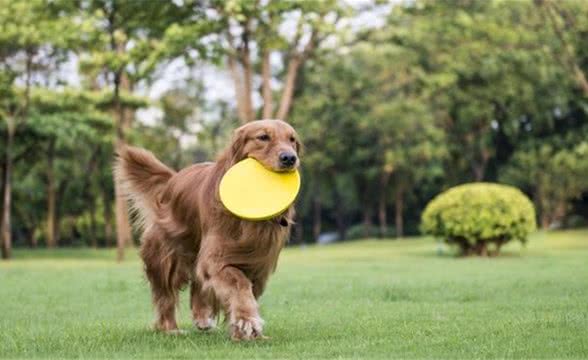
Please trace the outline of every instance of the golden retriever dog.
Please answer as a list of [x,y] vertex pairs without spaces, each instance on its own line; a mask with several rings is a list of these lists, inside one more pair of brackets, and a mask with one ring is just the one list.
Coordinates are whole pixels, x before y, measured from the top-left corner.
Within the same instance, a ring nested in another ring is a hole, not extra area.
[[214,162],[195,164],[177,172],[160,162],[152,153],[139,148],[125,147],[119,149],[115,167],[116,176],[132,203],[143,229],[140,254],[144,262],[146,276],[151,286],[153,304],[156,310],[156,329],[172,333],[178,332],[175,314],[180,289],[190,284],[191,310],[195,326],[202,330],[213,328],[222,310],[229,324],[231,338],[235,340],[250,340],[262,337],[263,320],[260,316],[257,300],[263,292],[270,274],[275,270],[279,254],[288,237],[294,214],[292,207],[276,218],[264,221],[249,221],[234,216],[225,209],[219,199],[219,183],[226,171],[236,163],[248,157],[254,158],[267,168],[279,172],[292,171],[299,166],[300,143],[296,132],[291,126],[281,120],[262,120],[249,123],[235,130],[231,144]]

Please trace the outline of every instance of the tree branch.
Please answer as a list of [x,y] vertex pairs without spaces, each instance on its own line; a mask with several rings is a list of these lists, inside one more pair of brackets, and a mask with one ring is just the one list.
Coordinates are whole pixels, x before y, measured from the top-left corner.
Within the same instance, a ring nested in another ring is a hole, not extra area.
[[236,53],[237,51],[232,34],[230,33],[230,29],[227,29],[226,35],[229,46],[229,51],[227,55],[228,66],[233,80],[237,105],[238,114],[240,119],[242,123],[246,122],[247,117],[244,105],[244,93],[243,84],[239,70],[237,61],[237,57]]
[[292,99],[294,92],[295,85],[297,74],[303,59],[300,54],[296,54],[292,56],[288,64],[284,87],[282,94],[278,111],[276,115],[276,119],[286,120],[288,114],[291,106]]
[[271,87],[271,75],[270,52],[268,49],[264,49],[262,57],[262,93],[264,102],[263,111],[263,118],[268,119],[272,118],[273,112],[273,95]]
[[[33,50],[27,49],[26,53],[25,76],[25,86],[24,103],[22,108],[16,113],[14,117],[15,125],[12,131],[16,131],[26,123],[28,115],[30,104],[30,94],[32,74],[32,61],[34,54]],[[20,117],[20,121],[18,120]]]
[[250,50],[250,23],[251,19],[247,18],[243,25],[241,52],[240,51],[241,59],[241,63],[243,67],[243,74],[244,82],[243,86],[244,104],[244,111],[246,122],[253,120],[254,117],[252,101],[252,75],[253,71],[252,66]]
[[580,87],[585,96],[588,96],[588,80],[586,79],[586,75],[579,65],[576,59],[576,55],[571,44],[566,40],[564,30],[558,25],[556,15],[553,11],[556,11],[555,6],[557,6],[550,1],[543,2],[535,2],[540,6],[544,8],[544,12],[542,12],[546,18],[551,24],[551,26],[562,45],[563,51],[563,56],[567,65],[573,71],[575,80]]
[[314,27],[309,40],[301,52],[294,51],[291,55],[288,64],[284,87],[281,98],[279,107],[276,118],[283,120],[286,120],[290,110],[295,88],[297,75],[301,66],[310,55],[317,45],[318,29]]

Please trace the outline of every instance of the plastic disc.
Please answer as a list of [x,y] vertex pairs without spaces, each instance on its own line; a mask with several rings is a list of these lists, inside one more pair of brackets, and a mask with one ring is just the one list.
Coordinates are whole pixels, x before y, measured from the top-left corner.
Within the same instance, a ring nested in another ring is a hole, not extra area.
[[238,217],[250,220],[267,220],[284,212],[295,200],[300,188],[300,176],[297,170],[290,172],[275,172],[267,169],[255,159],[248,158],[232,166],[225,174],[221,180],[219,188],[220,199],[226,209]]

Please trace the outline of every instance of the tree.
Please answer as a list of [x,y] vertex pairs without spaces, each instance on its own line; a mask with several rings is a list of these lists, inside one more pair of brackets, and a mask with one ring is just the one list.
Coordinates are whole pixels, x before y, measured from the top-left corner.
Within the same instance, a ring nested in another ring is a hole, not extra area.
[[[393,45],[380,45],[376,48],[367,42],[360,42],[344,55],[333,60],[314,63],[304,74],[304,89],[297,101],[302,105],[293,112],[292,123],[301,131],[312,157],[304,157],[305,168],[310,169],[311,191],[309,211],[313,213],[313,236],[317,238],[321,228],[321,214],[327,201],[326,195],[332,192],[336,223],[341,224],[343,217],[354,217],[354,212],[349,210],[360,208],[365,236],[369,235],[375,208],[377,208],[381,236],[388,235],[387,210],[390,200],[394,198],[397,236],[403,235],[405,195],[427,175],[439,176],[442,172],[437,164],[445,152],[443,144],[443,133],[436,123],[426,97],[425,85],[421,77],[422,71],[414,62],[410,52]],[[345,195],[352,193],[353,200],[344,201]],[[325,83],[324,78],[332,79]]]
[[423,106],[423,102],[409,100],[398,97],[393,101],[380,107],[374,115],[374,120],[379,122],[381,126],[375,127],[385,136],[381,136],[377,146],[381,154],[379,158],[380,170],[380,183],[379,216],[381,231],[381,235],[385,236],[387,227],[386,212],[388,201],[391,195],[394,205],[396,237],[404,236],[404,214],[406,195],[422,182],[425,177],[432,177],[441,175],[440,162],[445,155],[444,134],[435,124],[431,115]]
[[585,141],[586,131],[564,138],[557,136],[539,141],[531,141],[518,149],[505,167],[500,179],[505,182],[518,186],[531,194],[538,212],[540,223],[543,228],[560,224],[569,210],[570,202],[578,198],[588,190],[588,163],[586,159],[588,155],[588,142]]
[[583,93],[584,97],[588,97],[588,82],[585,71],[586,54],[582,49],[584,39],[580,36],[588,30],[588,23],[585,18],[588,14],[588,8],[580,1],[575,1],[557,2],[550,0],[535,0],[534,3],[538,8],[546,24],[553,32],[557,42],[551,43],[551,55],[559,61],[563,67],[567,69],[573,80]]
[[[56,247],[59,237],[59,216],[64,203],[72,205],[73,201],[67,202],[63,199],[68,189],[76,178],[72,175],[73,167],[82,167],[81,175],[85,178],[79,180],[86,185],[81,187],[86,194],[81,194],[85,199],[89,200],[88,192],[93,173],[97,164],[97,157],[100,151],[110,139],[107,134],[111,127],[111,117],[95,109],[101,98],[101,95],[69,90],[55,91],[39,89],[33,89],[31,96],[29,127],[41,137],[36,142],[36,147],[42,147],[46,163],[42,168],[46,179],[47,209],[47,222],[46,241],[48,247]],[[81,161],[74,163],[60,161],[60,158],[76,157]],[[88,159],[84,159],[79,155],[89,152]],[[89,151],[81,150],[80,141]]]
[[[86,27],[81,35],[86,41],[81,53],[81,67],[87,75],[91,87],[100,86],[100,81],[112,88],[110,106],[115,118],[115,149],[125,145],[127,133],[132,124],[134,111],[130,103],[124,103],[124,93],[131,93],[140,81],[147,80],[152,76],[161,62],[176,55],[176,47],[167,45],[164,40],[171,24],[175,22],[182,23],[189,20],[188,16],[193,5],[191,1],[181,5],[174,2],[148,1],[87,0],[81,2],[81,9],[85,19]],[[116,224],[117,244],[118,250],[117,257],[120,262],[124,258],[124,246],[132,243],[132,235],[128,217],[127,203],[118,186],[115,182]],[[173,40],[173,31],[170,36]]]
[[409,5],[396,8],[389,18],[390,30],[388,37],[393,43],[418,53],[417,61],[422,67],[431,91],[431,103],[436,114],[441,120],[449,141],[448,174],[471,174],[450,180],[452,184],[471,180],[480,181],[492,176],[488,172],[499,158],[504,159],[509,157],[517,143],[528,135],[531,130],[535,132],[550,126],[552,109],[565,106],[566,83],[564,73],[558,63],[545,55],[545,43],[550,43],[553,39],[545,29],[541,18],[530,1],[512,2],[508,3],[495,1],[467,1],[456,4],[433,1],[419,1],[417,6]]
[[443,132],[435,118],[435,114],[429,104],[430,90],[424,76],[423,70],[415,60],[413,52],[391,44],[375,47],[369,44],[365,44],[359,47],[357,56],[359,63],[354,65],[362,69],[372,81],[371,90],[367,92],[364,99],[370,109],[362,119],[364,126],[374,132],[371,137],[375,140],[373,145],[374,157],[376,161],[377,183],[380,193],[378,200],[378,217],[380,225],[380,234],[383,238],[387,232],[387,209],[390,197],[394,202],[396,236],[401,237],[404,233],[404,219],[405,197],[423,178],[438,176],[442,174],[439,164],[446,154]]
[[3,160],[2,201],[2,211],[0,224],[2,257],[6,259],[11,257],[11,243],[12,175],[15,155],[13,151],[17,140],[15,136],[20,128],[26,124],[29,114],[30,90],[33,83],[33,75],[51,63],[62,58],[60,49],[66,48],[70,38],[66,35],[72,33],[73,24],[66,18],[54,13],[44,0],[35,0],[24,2],[15,2],[7,0],[1,0],[0,5],[0,81],[0,116],[6,124]]
[[[345,238],[349,217],[357,206],[358,199],[364,199],[364,190],[357,189],[353,170],[362,171],[367,170],[370,164],[366,161],[364,149],[366,145],[366,138],[360,127],[360,119],[368,109],[365,101],[361,101],[360,97],[365,85],[361,69],[339,58],[330,61],[318,55],[316,60],[303,72],[303,88],[296,100],[299,105],[294,109],[290,121],[304,140],[303,178],[308,180],[307,193],[301,195],[301,208],[307,210],[299,216],[310,218],[313,239],[317,240],[323,228],[324,213],[331,213],[340,238]],[[324,82],[325,77],[334,81]]]
[[[263,100],[263,109],[260,114],[263,119],[276,118],[285,120],[290,112],[298,75],[306,60],[312,56],[323,41],[335,32],[340,20],[348,10],[331,0],[323,1],[283,2],[265,2],[242,0],[218,1],[205,2],[205,10],[214,21],[208,36],[213,45],[209,53],[226,62],[234,84],[238,113],[241,123],[255,119],[254,95],[256,91],[256,77],[261,78],[261,96]],[[273,84],[278,77],[282,78],[281,94],[277,103],[274,98]],[[202,41],[190,33],[192,26],[183,31],[187,39],[195,39],[196,48],[200,50]],[[276,72],[272,66],[272,59],[281,62],[281,73]],[[284,33],[285,27],[292,31]]]

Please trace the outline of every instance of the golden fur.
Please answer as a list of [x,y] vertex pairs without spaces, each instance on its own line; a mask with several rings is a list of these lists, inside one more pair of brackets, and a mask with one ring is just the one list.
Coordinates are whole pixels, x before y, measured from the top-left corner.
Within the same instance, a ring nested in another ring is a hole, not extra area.
[[232,142],[215,163],[199,163],[176,172],[164,165],[146,150],[130,147],[119,148],[115,169],[117,179],[124,187],[139,217],[139,222],[143,228],[141,252],[146,274],[151,286],[154,306],[157,312],[156,329],[169,332],[178,331],[175,316],[179,290],[190,284],[192,315],[196,326],[201,329],[213,327],[220,311],[224,312],[230,326],[231,337],[236,340],[262,337],[262,321],[258,311],[257,299],[263,292],[269,275],[275,270],[279,254],[288,237],[294,213],[292,207],[275,219],[254,222],[238,218],[229,213],[219,201],[218,188],[221,178],[231,166],[247,157],[255,158],[266,167],[276,171],[288,171],[298,166],[299,160],[285,170],[280,164],[280,154],[299,154],[300,143],[294,129],[284,122],[277,120],[262,120],[248,123],[235,131]]

